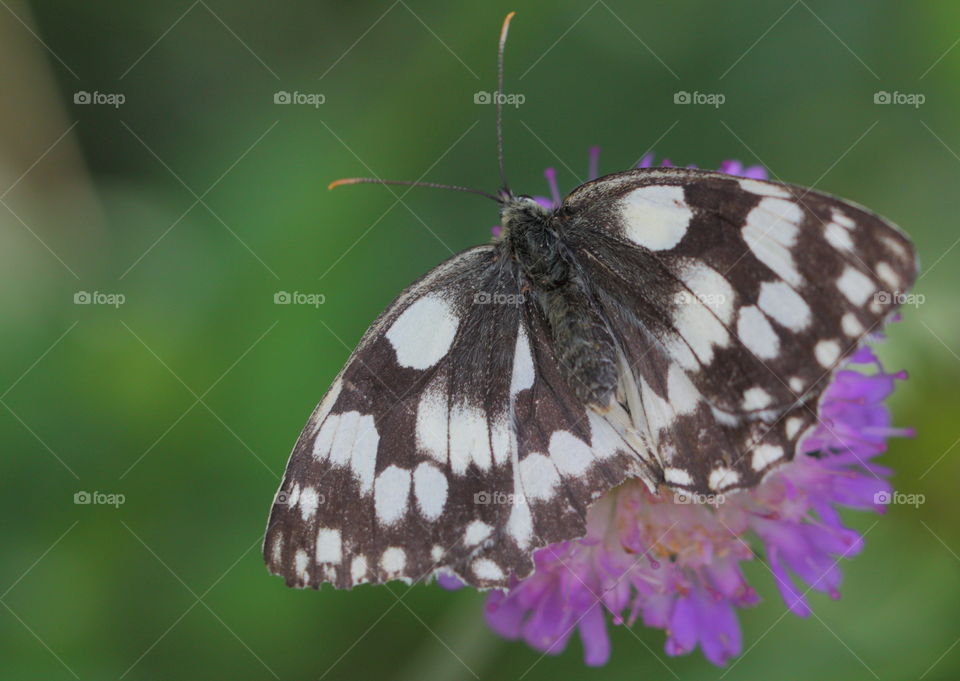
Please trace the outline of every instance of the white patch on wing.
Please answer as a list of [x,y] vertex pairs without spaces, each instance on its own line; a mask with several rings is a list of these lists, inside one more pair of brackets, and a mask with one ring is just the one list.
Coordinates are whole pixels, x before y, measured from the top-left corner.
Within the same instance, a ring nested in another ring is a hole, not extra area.
[[305,550],[301,548],[296,551],[294,558],[294,568],[297,575],[303,582],[307,582],[309,577],[308,570],[309,558]]
[[760,471],[766,468],[773,463],[783,458],[784,454],[783,449],[779,446],[768,444],[761,444],[754,447],[751,460],[751,466],[756,471]]
[[744,392],[744,396],[742,405],[742,409],[750,411],[762,409],[768,406],[772,400],[771,396],[767,391],[760,387],[752,387]]
[[379,435],[372,415],[362,415],[356,410],[328,416],[316,436],[313,453],[318,462],[328,458],[332,466],[349,466],[358,482],[361,494],[367,494],[372,488],[376,454],[379,443]]
[[384,572],[389,576],[396,576],[402,573],[406,565],[406,553],[401,547],[389,547],[382,553],[380,565]]
[[836,249],[842,251],[852,251],[854,246],[852,238],[848,229],[842,227],[836,223],[830,222],[824,227],[824,234],[827,241]]
[[448,430],[449,426],[448,397],[446,391],[446,379],[442,376],[438,376],[432,380],[423,393],[417,408],[416,422],[415,429],[417,446],[440,463],[446,464],[448,457]]
[[810,308],[800,295],[790,286],[786,283],[781,281],[773,282],[768,281],[761,284],[758,302],[759,308],[774,320],[783,326],[793,331],[801,331],[810,324],[812,317]]
[[791,198],[791,194],[787,189],[768,182],[764,182],[750,178],[742,178],[738,180],[741,189],[757,195],[781,198]]
[[740,478],[739,473],[734,470],[720,466],[712,470],[708,478],[708,486],[715,491],[721,491],[737,483]]
[[510,390],[510,395],[512,399],[520,392],[533,386],[535,375],[534,364],[526,332],[523,323],[519,326],[514,353]]
[[319,503],[319,496],[316,490],[311,487],[305,487],[301,492],[299,496],[299,505],[302,519],[305,523],[312,518],[316,513]]
[[737,327],[738,336],[745,346],[758,357],[762,359],[773,359],[779,352],[779,338],[762,312],[756,306],[744,306],[740,311]]
[[679,268],[678,275],[687,288],[676,295],[675,301],[680,305],[690,304],[694,299],[698,300],[716,314],[724,324],[731,323],[735,309],[735,292],[727,279],[714,269],[696,260],[686,260]]
[[863,326],[854,313],[846,313],[841,320],[841,326],[843,331],[847,336],[854,337],[859,337],[865,330]]
[[685,200],[683,187],[676,185],[650,185],[635,189],[624,197],[619,204],[626,235],[632,241],[640,246],[653,251],[671,249],[679,243],[686,233],[693,215],[692,210]]
[[428,520],[437,520],[441,515],[448,496],[448,481],[444,473],[431,463],[424,461],[419,464],[413,474],[414,492],[420,512]]
[[785,423],[785,432],[788,438],[793,439],[798,433],[804,422],[803,418],[797,417],[789,417]]
[[855,221],[838,209],[834,208],[831,209],[832,221],[835,223],[846,229],[853,229],[856,225]]
[[790,387],[794,392],[798,393],[802,392],[805,386],[805,382],[799,377],[794,376],[790,378],[788,382]]
[[701,401],[702,396],[683,369],[676,364],[672,364],[668,369],[667,390],[668,401],[675,414],[679,415],[690,414],[696,411]]
[[848,266],[837,281],[837,286],[843,295],[852,303],[858,306],[862,306],[875,291],[876,287],[869,277],[851,266]]
[[520,476],[526,500],[547,500],[552,497],[560,480],[557,470],[548,457],[542,454],[534,452],[530,453],[519,462]]
[[814,349],[814,353],[817,360],[824,368],[832,368],[839,358],[841,354],[841,347],[837,341],[833,340],[824,340],[817,343]]
[[358,584],[367,581],[367,576],[368,566],[366,558],[364,555],[358,555],[353,557],[350,569],[351,573],[351,577],[353,584]]
[[881,261],[876,265],[876,273],[878,277],[895,290],[900,284],[900,278],[888,263]]
[[511,511],[507,524],[507,530],[521,550],[526,550],[530,543],[533,533],[532,513],[524,498],[515,499]]
[[464,545],[468,547],[476,546],[488,538],[491,534],[493,530],[492,526],[480,520],[473,520],[467,527],[464,534]]
[[509,460],[512,447],[512,436],[510,423],[506,415],[503,415],[488,424],[492,449],[493,461],[495,465],[500,465],[504,464]]
[[713,360],[713,346],[726,347],[729,343],[729,334],[724,326],[714,313],[698,300],[693,300],[688,304],[681,305],[677,308],[674,324],[679,334],[703,363],[708,364]]
[[474,574],[481,580],[490,580],[490,581],[503,579],[504,574],[501,568],[492,560],[488,558],[478,558],[473,562],[471,567]]
[[553,432],[549,444],[550,459],[558,471],[563,475],[578,476],[586,472],[593,461],[593,457],[590,447],[584,442],[567,431],[562,430]]
[[329,389],[315,411],[314,424],[314,431],[318,430],[334,405],[339,397],[342,390],[342,379],[338,377]]
[[492,454],[489,441],[486,414],[480,409],[463,404],[453,406],[450,412],[449,423],[449,434],[450,468],[455,475],[465,475],[471,462],[483,471],[489,470],[492,464]]
[[804,215],[802,209],[793,201],[769,197],[763,199],[748,215],[742,233],[747,244],[755,256],[781,278],[795,286],[802,284],[802,277],[797,269],[791,250],[795,246],[800,224]]
[[342,543],[340,530],[333,528],[326,528],[320,527],[318,531],[316,545],[316,559],[317,563],[326,563],[339,564],[342,560]]
[[435,295],[427,295],[417,300],[402,312],[387,331],[385,335],[395,350],[398,363],[402,366],[421,370],[430,368],[439,362],[448,352],[454,340],[460,321],[453,308],[449,302]]
[[611,424],[590,408],[587,415],[591,431],[591,450],[596,457],[607,458],[615,455],[624,448],[622,439]]
[[379,521],[387,526],[399,521],[405,514],[407,509],[411,482],[411,476],[410,471],[391,464],[377,476],[374,495],[376,515]]
[[671,427],[673,423],[673,408],[669,401],[659,396],[641,376],[639,382],[639,389],[643,410],[652,435],[656,436],[659,431]]
[[685,470],[673,467],[666,467],[664,470],[664,479],[669,484],[684,486],[690,486],[693,484],[693,480],[689,473]]

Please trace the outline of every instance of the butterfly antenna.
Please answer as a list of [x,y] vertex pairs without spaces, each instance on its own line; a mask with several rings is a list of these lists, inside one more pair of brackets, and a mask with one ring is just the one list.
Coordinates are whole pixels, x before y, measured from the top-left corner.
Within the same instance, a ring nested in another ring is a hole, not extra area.
[[516,12],[511,12],[505,17],[500,34],[498,52],[498,67],[496,101],[496,121],[498,161],[501,183],[501,194],[511,195],[506,178],[504,167],[503,140],[502,111],[503,102],[504,58],[505,45],[510,23]]
[[342,185],[363,184],[397,185],[415,187],[423,187],[443,189],[465,192],[480,195],[500,203],[501,199],[495,195],[479,190],[461,186],[415,181],[384,180],[377,178],[345,178],[331,182],[328,186],[328,191]]

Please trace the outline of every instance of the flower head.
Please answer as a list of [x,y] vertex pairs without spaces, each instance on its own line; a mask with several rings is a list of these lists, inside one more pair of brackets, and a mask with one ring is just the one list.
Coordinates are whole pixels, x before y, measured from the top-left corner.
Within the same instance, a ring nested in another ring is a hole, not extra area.
[[[604,495],[589,510],[585,537],[548,546],[534,554],[535,572],[508,590],[489,593],[485,610],[488,625],[507,639],[521,639],[537,650],[555,654],[563,650],[574,633],[580,634],[587,665],[603,665],[611,655],[607,623],[632,625],[635,621],[667,631],[666,654],[681,656],[699,647],[707,659],[720,666],[741,652],[742,642],[737,609],[755,604],[759,596],[747,582],[740,565],[761,553],[789,610],[802,617],[811,613],[806,594],[813,589],[838,598],[841,579],[840,560],[857,554],[863,547],[863,536],[843,524],[837,510],[842,507],[883,513],[883,496],[890,493],[889,471],[873,462],[891,436],[912,435],[911,431],[892,428],[889,410],[882,404],[905,374],[885,372],[870,347],[862,347],[836,374],[821,400],[819,426],[801,442],[801,453],[754,488],[693,503],[691,498],[666,491],[654,495],[640,481],[630,481]],[[764,168],[725,160],[720,171],[765,180]],[[560,202],[554,169],[545,171],[551,196],[535,198],[548,208]],[[597,177],[597,148],[590,154],[590,178]],[[654,157],[646,155],[637,167],[651,167]]]

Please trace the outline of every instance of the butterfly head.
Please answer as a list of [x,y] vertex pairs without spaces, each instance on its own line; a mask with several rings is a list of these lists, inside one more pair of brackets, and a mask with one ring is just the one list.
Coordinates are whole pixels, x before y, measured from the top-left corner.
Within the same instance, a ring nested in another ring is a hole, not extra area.
[[530,196],[509,194],[501,196],[500,223],[502,231],[499,238],[505,238],[512,233],[520,233],[532,226],[544,223],[548,218],[550,211]]

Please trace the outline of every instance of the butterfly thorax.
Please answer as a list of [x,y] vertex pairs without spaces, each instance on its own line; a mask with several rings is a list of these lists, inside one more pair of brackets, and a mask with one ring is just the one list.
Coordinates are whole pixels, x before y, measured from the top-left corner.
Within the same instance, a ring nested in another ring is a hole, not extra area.
[[557,349],[559,369],[570,387],[583,402],[602,408],[609,405],[618,381],[616,348],[606,323],[601,317],[569,248],[563,240],[561,219],[556,212],[542,207],[529,197],[517,197],[506,202],[501,212],[503,246],[520,270],[520,277],[545,317]]

